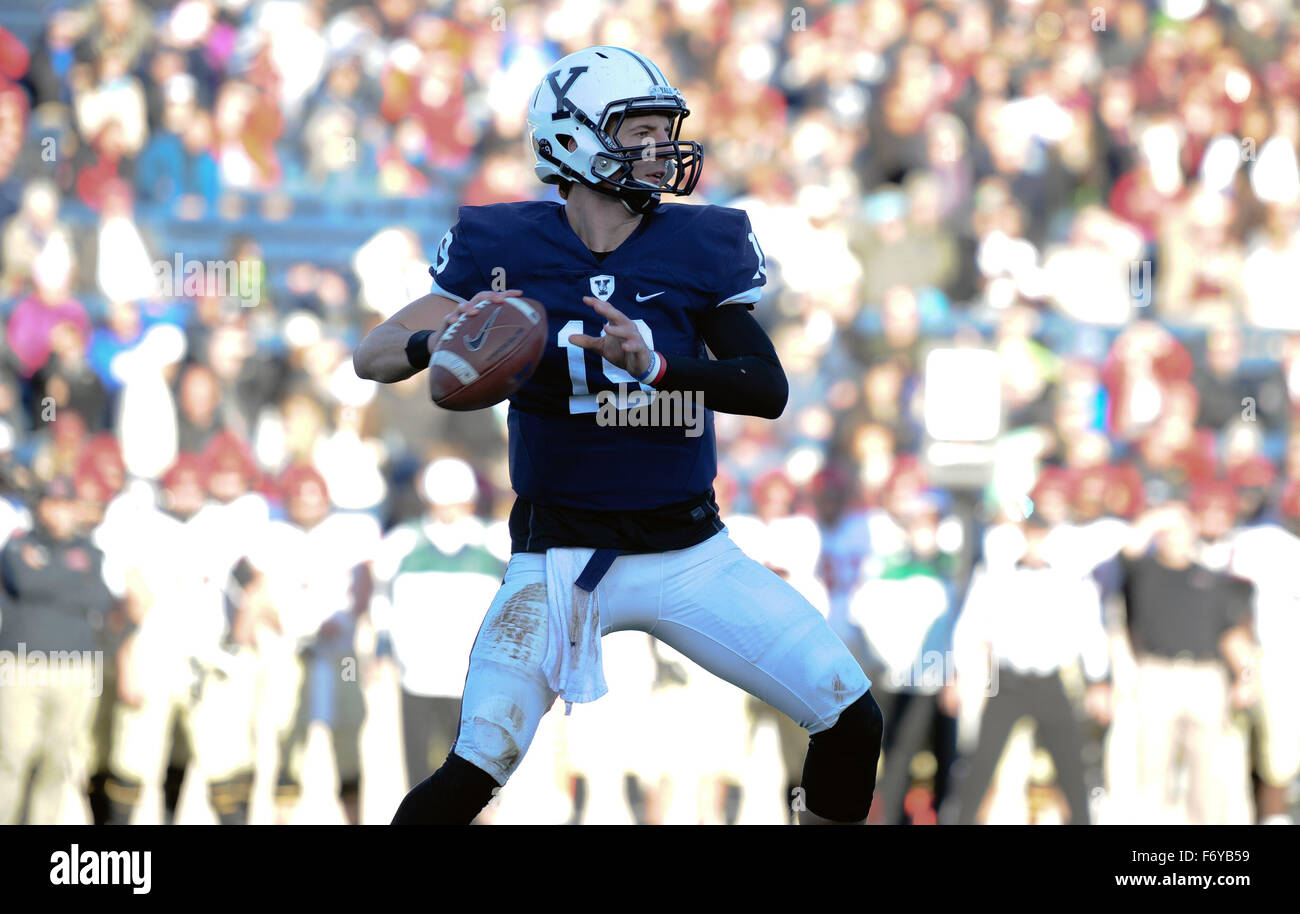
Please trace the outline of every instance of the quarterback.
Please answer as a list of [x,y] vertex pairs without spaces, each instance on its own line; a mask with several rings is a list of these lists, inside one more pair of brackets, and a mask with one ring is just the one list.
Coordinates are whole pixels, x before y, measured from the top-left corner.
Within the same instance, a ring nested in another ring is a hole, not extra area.
[[[623,629],[647,632],[711,672],[786,713],[812,735],[802,774],[801,822],[856,823],[868,817],[881,743],[882,718],[860,666],[819,612],[785,581],[740,551],[719,519],[712,487],[717,468],[712,410],[776,419],[785,408],[789,388],[772,343],[751,314],[766,281],[765,259],[745,213],[736,209],[661,203],[660,195],[688,196],[699,179],[704,154],[698,143],[679,139],[686,103],[653,62],[629,49],[596,45],[557,61],[530,97],[528,119],[538,178],[557,187],[564,203],[534,201],[464,208],[436,251],[432,293],[408,305],[366,335],[353,356],[360,377],[395,383],[427,367],[439,335],[463,314],[526,292],[547,308],[549,336],[539,366],[510,400],[508,423],[510,476],[517,497],[510,518],[513,557],[472,649],[455,744],[444,765],[405,796],[393,824],[469,823],[516,770],[543,716],[560,697],[568,704],[595,700],[606,691],[600,660],[600,637]],[[651,398],[661,393],[703,398],[702,434],[687,435],[682,427],[596,421],[602,403],[629,390]]]

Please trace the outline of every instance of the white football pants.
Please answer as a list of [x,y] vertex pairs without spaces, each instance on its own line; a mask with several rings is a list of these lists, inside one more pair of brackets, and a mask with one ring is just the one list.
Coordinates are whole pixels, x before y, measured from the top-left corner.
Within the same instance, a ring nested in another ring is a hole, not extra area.
[[[843,710],[867,692],[870,683],[855,658],[816,609],[782,578],[744,554],[724,531],[693,547],[670,552],[619,556],[597,587],[601,634],[629,630],[649,633],[707,670],[781,710],[814,735],[833,726]],[[463,696],[459,731],[453,752],[505,784],[526,753],[541,719],[557,699],[542,671],[548,632],[545,555],[520,553],[511,558],[502,585],[484,619],[473,647]]]

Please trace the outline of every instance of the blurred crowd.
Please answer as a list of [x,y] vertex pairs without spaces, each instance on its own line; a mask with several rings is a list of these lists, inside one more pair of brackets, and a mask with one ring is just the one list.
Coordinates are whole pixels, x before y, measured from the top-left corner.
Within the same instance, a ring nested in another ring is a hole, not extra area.
[[[508,557],[504,408],[460,415],[431,408],[420,377],[385,387],[355,377],[350,351],[368,329],[429,289],[427,256],[462,204],[558,198],[534,179],[524,131],[526,97],[554,59],[591,43],[633,46],[668,72],[692,108],[682,136],[703,141],[707,163],[692,202],[744,207],[771,266],[759,310],[791,381],[790,405],[778,422],[719,415],[719,501],[736,542],[788,578],[822,609],[871,675],[888,723],[874,821],[1288,821],[1300,763],[1300,589],[1288,560],[1300,557],[1300,135],[1300,18],[1285,0],[954,0],[579,2],[268,0],[14,0],[0,9],[0,563],[0,653],[103,650],[102,688],[24,680],[0,660],[0,821],[76,819],[68,800],[89,777],[95,821],[141,821],[142,797],[165,783],[169,809],[187,765],[217,821],[287,821],[312,789],[338,799],[341,818],[386,821],[406,786],[426,776],[453,739],[468,647]],[[757,821],[797,809],[804,734],[659,645],[624,638],[605,655],[614,694],[547,728],[520,778],[556,801],[517,815],[586,822],[612,808],[634,821]],[[997,420],[977,442],[937,432],[965,409],[935,353],[983,353],[963,395]],[[305,761],[333,754],[331,782],[320,788]]]

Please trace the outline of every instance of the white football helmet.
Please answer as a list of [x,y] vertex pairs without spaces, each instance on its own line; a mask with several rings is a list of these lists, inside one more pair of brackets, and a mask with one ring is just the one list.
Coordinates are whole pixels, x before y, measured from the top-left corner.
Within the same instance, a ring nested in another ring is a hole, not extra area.
[[[682,120],[690,113],[679,90],[671,86],[659,67],[642,55],[620,47],[594,46],[567,55],[550,68],[531,97],[527,118],[538,179],[551,185],[566,179],[619,198],[632,213],[645,213],[656,207],[662,192],[683,196],[692,192],[699,178],[704,153],[699,143],[679,140]],[[648,146],[621,146],[614,140],[625,117],[644,114],[669,116],[669,143],[654,145],[653,158],[664,163],[664,176],[655,184],[633,177],[633,166],[646,157]],[[571,152],[566,141],[571,138],[577,145]]]

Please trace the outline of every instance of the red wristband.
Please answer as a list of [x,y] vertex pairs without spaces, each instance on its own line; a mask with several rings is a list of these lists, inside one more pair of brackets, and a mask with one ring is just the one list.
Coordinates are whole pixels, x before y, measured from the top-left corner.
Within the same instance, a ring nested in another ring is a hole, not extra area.
[[664,376],[668,365],[666,357],[661,353],[655,350],[655,354],[659,357],[660,364],[659,368],[654,377],[645,382],[649,385],[653,386],[660,382]]

